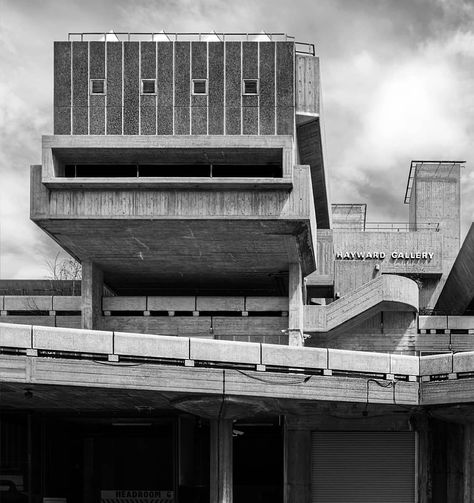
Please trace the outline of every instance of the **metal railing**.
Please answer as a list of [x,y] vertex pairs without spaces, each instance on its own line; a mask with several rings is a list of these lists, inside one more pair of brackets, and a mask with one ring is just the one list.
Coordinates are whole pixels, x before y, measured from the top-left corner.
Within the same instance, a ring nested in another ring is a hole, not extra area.
[[364,232],[417,232],[421,231],[430,232],[439,232],[440,228],[439,222],[433,222],[419,223],[415,225],[408,222],[375,222],[355,223],[348,222],[347,224],[342,223],[334,225],[334,230],[348,230]]
[[115,32],[111,31],[109,32],[72,32],[68,33],[68,41],[106,41],[110,42],[151,41],[175,42],[180,41],[226,42],[237,41],[273,42],[279,41],[294,42],[296,53],[315,55],[315,45],[310,43],[296,41],[295,37],[282,33],[253,32],[243,33],[191,32]]

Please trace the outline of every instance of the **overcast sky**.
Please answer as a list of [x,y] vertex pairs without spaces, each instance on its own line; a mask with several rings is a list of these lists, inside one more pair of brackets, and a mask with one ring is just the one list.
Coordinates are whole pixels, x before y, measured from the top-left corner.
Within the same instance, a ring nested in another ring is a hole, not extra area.
[[202,0],[0,0],[0,278],[43,278],[47,273],[45,262],[57,253],[57,246],[29,220],[29,165],[41,163],[41,134],[52,134],[52,57],[54,40],[66,40],[68,32],[107,31],[179,31],[286,32],[301,41],[315,43],[321,62],[323,113],[325,136],[325,162],[329,179],[332,202],[368,202],[368,220],[407,220],[407,207],[402,203],[411,159],[454,159],[467,161],[463,174],[463,235],[474,218],[474,94],[474,0]]

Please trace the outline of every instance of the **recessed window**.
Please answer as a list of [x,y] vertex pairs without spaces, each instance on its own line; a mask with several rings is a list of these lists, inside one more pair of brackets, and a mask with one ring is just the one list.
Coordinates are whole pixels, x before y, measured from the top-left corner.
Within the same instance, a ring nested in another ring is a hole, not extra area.
[[192,82],[192,94],[195,95],[207,95],[208,91],[208,83],[207,79],[193,79]]
[[142,79],[141,82],[141,90],[142,94],[156,94],[156,79]]
[[259,83],[258,79],[244,79],[243,82],[243,94],[246,95],[258,95],[259,89]]
[[91,79],[90,82],[90,93],[93,94],[97,94],[101,95],[105,94],[106,90],[106,88],[105,79]]

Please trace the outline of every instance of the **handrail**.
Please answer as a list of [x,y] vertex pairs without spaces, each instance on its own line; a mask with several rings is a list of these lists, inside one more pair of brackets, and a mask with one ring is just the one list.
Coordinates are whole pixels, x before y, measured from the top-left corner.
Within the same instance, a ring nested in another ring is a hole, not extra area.
[[296,41],[294,36],[287,35],[286,33],[274,32],[218,32],[143,32],[68,32],[68,41],[92,41],[99,37],[103,37],[103,41],[166,41],[172,42],[183,41],[229,42],[232,41],[250,41],[267,42],[281,41],[294,42],[296,52],[306,54],[315,55],[315,45],[311,43],[301,42]]
[[413,224],[406,222],[373,222],[368,221],[363,226],[361,222],[350,222],[339,224],[334,224],[334,230],[351,230],[363,232],[375,232],[379,231],[392,232],[417,232],[422,231],[439,232],[440,228],[440,222],[428,222]]

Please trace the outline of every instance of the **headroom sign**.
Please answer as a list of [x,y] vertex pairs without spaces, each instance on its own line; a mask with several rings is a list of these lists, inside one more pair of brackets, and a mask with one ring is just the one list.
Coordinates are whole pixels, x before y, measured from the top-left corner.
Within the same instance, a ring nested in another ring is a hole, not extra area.
[[336,260],[383,260],[387,258],[394,260],[402,260],[407,261],[411,260],[430,261],[434,258],[434,253],[425,251],[417,251],[413,252],[399,251],[396,250],[388,253],[382,251],[364,252],[336,252],[335,256]]

